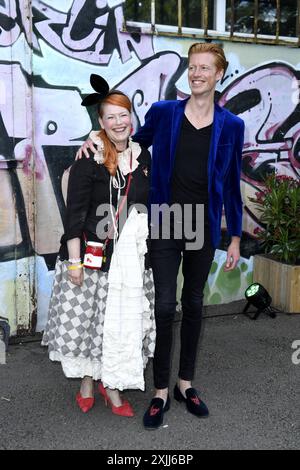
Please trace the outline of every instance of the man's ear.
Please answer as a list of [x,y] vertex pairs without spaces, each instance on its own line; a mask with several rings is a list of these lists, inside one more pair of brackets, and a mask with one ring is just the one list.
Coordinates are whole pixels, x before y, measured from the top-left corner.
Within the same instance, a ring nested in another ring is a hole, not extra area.
[[220,81],[223,77],[225,73],[224,69],[221,69],[217,71],[216,77],[217,81]]
[[219,77],[218,80],[220,80],[224,77],[225,73],[225,70],[224,69],[220,69],[218,72]]

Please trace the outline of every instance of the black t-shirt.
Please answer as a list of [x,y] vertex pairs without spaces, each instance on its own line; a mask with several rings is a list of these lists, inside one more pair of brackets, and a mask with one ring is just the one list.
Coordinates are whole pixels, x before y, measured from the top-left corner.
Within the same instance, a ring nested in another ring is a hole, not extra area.
[[211,137],[212,128],[212,124],[200,129],[196,129],[184,115],[180,134],[177,146],[174,167],[171,184],[171,204],[178,203],[183,207],[184,204],[192,204],[193,222],[195,217],[195,204],[204,204],[205,216],[205,225],[207,225],[208,215],[208,177],[207,168]]

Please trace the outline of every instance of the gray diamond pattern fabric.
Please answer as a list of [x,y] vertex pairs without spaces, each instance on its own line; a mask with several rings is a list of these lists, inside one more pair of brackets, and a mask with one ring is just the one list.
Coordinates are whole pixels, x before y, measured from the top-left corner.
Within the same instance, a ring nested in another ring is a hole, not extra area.
[[[57,259],[54,281],[49,308],[49,316],[42,340],[42,345],[47,346],[51,358],[62,361],[78,359],[81,363],[85,359],[94,365],[98,371],[96,380],[101,370],[101,365],[103,334],[103,327],[105,319],[105,312],[108,289],[108,274],[98,270],[84,269],[84,283],[81,287],[73,285],[68,279],[67,262]],[[154,290],[152,270],[147,270],[144,274],[144,292],[150,304],[151,316],[151,326],[144,336],[142,353],[144,368],[149,358],[153,357],[155,342],[154,299]]]
[[154,356],[156,333],[155,323],[154,316],[154,301],[155,297],[154,290],[154,284],[152,270],[150,269],[145,271],[144,278],[144,289],[145,295],[150,304],[151,318],[152,319],[151,326],[144,338],[143,345],[143,353],[144,367],[146,366],[148,359]]

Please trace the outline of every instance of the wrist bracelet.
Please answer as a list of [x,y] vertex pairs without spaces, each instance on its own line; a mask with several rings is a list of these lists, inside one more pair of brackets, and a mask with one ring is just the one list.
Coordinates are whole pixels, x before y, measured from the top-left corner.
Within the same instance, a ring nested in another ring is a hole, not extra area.
[[83,265],[84,264],[79,264],[81,265],[72,265],[67,267],[68,270],[71,270],[82,269]]
[[68,262],[72,264],[77,264],[81,263],[81,259],[79,258],[75,258],[73,259],[69,259]]

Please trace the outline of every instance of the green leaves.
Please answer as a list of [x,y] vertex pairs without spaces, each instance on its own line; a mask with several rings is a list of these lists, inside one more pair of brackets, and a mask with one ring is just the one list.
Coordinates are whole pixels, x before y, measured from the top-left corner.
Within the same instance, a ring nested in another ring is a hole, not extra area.
[[296,264],[300,259],[300,181],[283,175],[279,176],[273,173],[265,179],[265,189],[256,193],[256,198],[248,198],[257,206],[257,210],[261,213],[260,221],[263,228],[255,231],[259,240],[261,240],[266,252],[271,254],[279,260],[291,264]]

